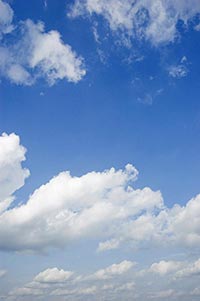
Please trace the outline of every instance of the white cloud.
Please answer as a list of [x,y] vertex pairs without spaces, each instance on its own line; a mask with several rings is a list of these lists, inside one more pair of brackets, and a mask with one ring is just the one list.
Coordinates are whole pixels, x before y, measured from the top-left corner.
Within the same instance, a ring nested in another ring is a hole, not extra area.
[[185,268],[181,269],[176,273],[175,278],[192,277],[190,276],[200,275],[200,259],[198,259],[198,260],[192,263],[189,263]]
[[70,279],[73,274],[73,272],[69,271],[60,270],[57,268],[49,268],[42,272],[37,275],[34,279],[35,282],[48,283],[61,283],[66,281]]
[[[33,278],[33,280],[22,287],[16,288],[10,291],[8,295],[16,298],[18,297],[33,296],[31,297],[50,295],[51,291],[58,291],[60,290],[60,286],[64,286],[70,282],[73,275],[73,272],[69,271],[66,271],[62,269],[59,269],[55,267],[56,268],[49,268],[41,272]],[[51,293],[53,296],[54,294],[55,293]],[[60,295],[62,294],[58,294],[56,295]]]
[[135,282],[129,282],[127,283],[126,283],[116,288],[116,291],[127,291],[135,289]]
[[200,31],[200,23],[198,24],[193,28],[197,31]]
[[[192,199],[184,206],[175,205],[170,209],[164,206],[162,196],[159,191],[154,192],[150,188],[136,189],[132,188],[132,182],[137,179],[138,171],[129,163],[124,170],[117,170],[113,168],[100,172],[91,172],[79,177],[71,176],[69,172],[63,172],[56,176],[33,192],[27,202],[11,209],[7,210],[13,200],[13,193],[23,185],[30,172],[21,165],[25,158],[25,148],[20,145],[19,137],[14,134],[9,135],[3,134],[0,139],[0,249],[21,251],[28,250],[34,250],[41,251],[53,247],[59,248],[68,245],[73,241],[77,241],[81,238],[96,239],[100,241],[98,251],[103,251],[122,247],[127,244],[134,248],[154,245],[167,246],[189,247],[200,246],[200,224],[199,220],[200,208],[200,194]],[[162,262],[155,266],[168,270],[171,263]]]
[[119,247],[120,243],[120,241],[116,239],[111,239],[109,240],[108,240],[104,242],[100,242],[98,248],[98,250],[99,252],[104,251],[116,249]]
[[1,39],[1,35],[4,34],[9,33],[13,28],[12,24],[13,16],[14,15],[13,11],[10,6],[10,5],[5,2],[1,0],[0,1],[0,37]]
[[187,76],[188,72],[188,70],[186,66],[182,64],[178,65],[172,66],[170,66],[169,71],[169,75],[174,78],[178,78],[179,79]]
[[2,77],[6,77],[8,79],[13,83],[17,84],[18,85],[29,85],[33,84],[34,81],[30,73],[22,66],[21,62],[18,62],[18,58],[15,55],[15,54],[11,47],[11,50],[10,48],[1,46],[3,47],[0,47],[0,73]]
[[21,48],[23,44],[27,49],[26,57],[28,66],[32,69],[38,69],[38,76],[42,76],[48,81],[50,85],[54,84],[58,79],[66,79],[71,82],[78,82],[85,75],[85,71],[82,67],[83,62],[81,58],[76,55],[69,45],[63,43],[61,39],[60,34],[56,31],[51,31],[46,33],[44,28],[44,24],[40,22],[41,23],[34,24],[30,19],[24,22],[23,29],[25,33],[25,37],[20,45]]
[[97,289],[96,286],[93,286],[89,287],[78,290],[75,291],[76,294],[84,295],[88,295],[95,294]]
[[[137,178],[138,171],[130,164],[123,170],[116,170],[112,168],[103,172],[92,172],[80,177],[72,177],[69,172],[63,172],[49,181],[47,184],[43,185],[32,194],[26,204],[5,212],[0,217],[0,247],[4,249],[22,250],[35,249],[44,249],[51,246],[60,247],[67,244],[72,240],[82,237],[103,237],[112,235],[128,218],[135,219],[135,224],[140,218],[140,214],[145,212],[150,214],[154,208],[158,208],[162,207],[162,198],[159,192],[154,192],[148,188],[134,190],[129,184]],[[136,231],[135,235],[139,238],[141,234]],[[141,232],[144,229],[137,229]],[[4,182],[0,185],[4,186]]]
[[135,264],[134,262],[129,261],[125,260],[118,264],[114,264],[104,269],[98,270],[95,274],[91,276],[92,279],[103,280],[110,279],[113,277],[121,275],[129,271]]
[[3,134],[0,138],[0,213],[7,209],[7,208],[13,200],[12,194],[18,189],[24,185],[25,180],[29,175],[29,171],[22,167],[22,163],[25,159],[26,149],[20,145],[20,141],[18,136],[14,134],[6,135],[8,134]]
[[5,72],[7,76],[10,80],[12,82],[18,85],[23,85],[23,84],[27,85],[31,85],[33,83],[33,79],[31,77],[30,73],[22,66],[18,64],[15,64],[13,60],[10,65],[6,72]]
[[34,297],[38,296],[42,296],[44,294],[42,289],[33,288],[23,287],[21,288],[19,288],[15,289],[9,293],[9,296],[18,297],[32,296]]
[[171,0],[163,1],[165,0],[140,0],[136,1],[130,0],[86,0],[75,0],[71,10],[67,15],[71,17],[75,17],[86,14],[93,15],[91,14],[101,15],[108,21],[110,28],[114,31],[118,30],[125,31],[130,35],[139,38],[139,39],[144,38],[151,41],[152,44],[157,45],[163,43],[173,42],[178,35],[177,24],[178,20],[182,20],[185,24],[195,15],[200,12],[200,4],[198,0],[187,1]]
[[[188,294],[198,296],[200,289],[197,287],[186,286],[186,290],[177,290],[178,285],[177,282],[178,278],[181,278],[181,285],[185,286],[182,277],[189,277],[200,274],[199,260],[194,262],[176,261],[162,261],[152,264],[151,267],[144,270],[131,270],[135,265],[135,263],[130,261],[125,260],[120,263],[111,265],[105,268],[98,270],[92,274],[82,276],[70,271],[66,271],[56,268],[50,268],[40,273],[33,278],[32,282],[26,284],[22,287],[13,289],[8,295],[16,298],[28,296],[33,297],[53,298],[53,300],[62,300],[62,297],[67,297],[71,300],[83,300],[87,294],[91,299],[94,295],[96,300],[102,299],[105,300],[113,300],[123,297],[123,300],[129,300],[133,295],[133,292],[136,300],[143,300],[177,298],[176,301]],[[156,273],[159,277],[155,279],[150,273]]]
[[[16,297],[30,296],[34,297],[39,296],[48,296],[59,297],[66,296],[74,298],[79,296],[86,295],[91,295],[101,294],[102,290],[107,291],[112,289],[113,292],[118,294],[121,292],[132,291],[135,287],[135,283],[132,281],[128,282],[124,282],[124,274],[128,272],[136,263],[125,260],[118,264],[113,264],[103,269],[99,270],[93,274],[84,276],[79,275],[76,277],[80,280],[76,282],[76,278],[72,277],[75,272],[60,270],[57,268],[50,268],[40,273],[33,278],[32,282],[26,284],[22,287],[13,289],[8,295],[18,298]],[[115,284],[116,277],[118,275],[117,282]]]
[[5,270],[0,270],[0,278],[4,277],[7,273],[7,271]]
[[35,23],[31,20],[27,20],[20,23],[19,29],[18,40],[13,46],[11,41],[9,45],[0,47],[0,70],[1,76],[5,77],[17,85],[31,85],[35,83],[37,79],[42,78],[47,81],[49,85],[53,85],[59,80],[65,80],[76,83],[82,79],[86,72],[84,66],[83,59],[74,52],[70,45],[64,43],[58,31],[54,30],[47,32],[45,30],[44,24],[41,22]]
[[181,262],[173,261],[161,261],[157,263],[153,263],[149,269],[149,272],[157,273],[158,274],[162,276],[163,276],[170,273],[177,271],[182,265],[182,263]]
[[167,219],[168,221],[168,229],[169,233],[171,233],[173,241],[178,245],[187,246],[199,246],[200,244],[200,224],[199,220],[200,208],[200,195],[197,195],[197,196],[189,201],[186,205],[182,207],[178,205],[175,205],[168,213]]

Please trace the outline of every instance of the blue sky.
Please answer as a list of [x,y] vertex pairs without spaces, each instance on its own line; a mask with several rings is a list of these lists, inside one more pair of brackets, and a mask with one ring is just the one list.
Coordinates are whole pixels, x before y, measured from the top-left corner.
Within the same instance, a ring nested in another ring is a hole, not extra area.
[[0,299],[5,300],[104,300],[116,300],[119,295],[125,300],[132,298],[150,300],[198,300],[200,293],[199,281],[200,263],[198,248],[200,244],[199,218],[200,214],[199,176],[200,170],[200,107],[199,100],[200,88],[199,61],[200,9],[199,1],[168,1],[77,0],[73,1],[37,0],[31,1],[0,1],[0,171]]

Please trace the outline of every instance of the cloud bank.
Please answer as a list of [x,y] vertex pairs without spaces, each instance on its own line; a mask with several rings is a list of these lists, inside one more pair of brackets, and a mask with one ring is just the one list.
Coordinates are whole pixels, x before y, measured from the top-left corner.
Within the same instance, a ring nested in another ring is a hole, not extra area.
[[[71,271],[60,269],[56,267],[47,269],[41,272],[34,277],[31,282],[25,283],[23,287],[19,287],[12,290],[8,293],[8,301],[10,296],[15,300],[20,300],[25,297],[29,296],[35,299],[36,297],[45,298],[51,297],[54,300],[62,300],[63,296],[69,300],[84,300],[86,296],[92,300],[115,300],[120,297],[125,300],[129,300],[134,297],[134,300],[160,300],[169,298],[173,300],[193,300],[191,296],[199,296],[200,287],[197,286],[200,272],[199,258],[198,260],[189,262],[187,261],[165,261],[155,262],[144,270],[140,270],[140,266],[131,261],[125,260],[121,262],[113,264],[96,271],[90,275],[81,275]],[[187,282],[186,289],[183,285],[179,290],[179,283],[183,284],[183,281],[189,282],[189,277],[192,281],[192,287]],[[162,281],[166,283],[165,286],[159,282],[162,275]],[[194,280],[197,276],[197,281]],[[149,281],[151,281],[149,286]]]

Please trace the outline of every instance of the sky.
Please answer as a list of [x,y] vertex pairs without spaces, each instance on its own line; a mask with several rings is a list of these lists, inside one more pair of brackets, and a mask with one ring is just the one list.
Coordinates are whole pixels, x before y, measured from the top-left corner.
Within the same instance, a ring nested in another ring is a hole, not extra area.
[[84,301],[153,300],[194,301],[200,298],[200,163],[200,58],[200,0],[38,0],[31,1],[15,0],[0,0],[0,301]]

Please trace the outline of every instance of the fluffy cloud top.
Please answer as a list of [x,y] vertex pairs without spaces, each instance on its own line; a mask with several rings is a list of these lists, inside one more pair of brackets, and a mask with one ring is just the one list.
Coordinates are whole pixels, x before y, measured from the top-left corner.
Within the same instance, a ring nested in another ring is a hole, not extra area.
[[63,43],[60,36],[59,32],[55,31],[51,31],[46,33],[44,28],[44,24],[40,22],[40,23],[35,24],[30,20],[25,21],[22,29],[24,36],[22,40],[19,44],[19,49],[22,51],[21,47],[25,48],[27,51],[24,56],[27,62],[27,66],[34,70],[38,70],[37,76],[42,76],[48,81],[50,85],[54,84],[56,80],[61,79],[66,79],[72,82],[78,82],[85,75],[85,71],[82,67],[82,59],[76,55],[69,45]]
[[181,263],[180,262],[172,261],[161,261],[157,263],[153,263],[150,268],[149,271],[150,272],[156,273],[163,276],[169,273],[176,271],[181,267]]
[[71,278],[71,277],[73,274],[73,272],[69,271],[60,270],[57,268],[50,268],[38,274],[34,279],[34,281],[44,283],[61,283],[66,281]]
[[[162,199],[159,192],[154,192],[147,188],[143,190],[135,190],[127,185],[130,181],[135,179],[137,173],[134,167],[127,165],[126,169],[117,171],[113,168],[100,173],[94,172],[89,173],[79,178],[71,176],[69,172],[64,172],[55,177],[46,184],[42,186],[31,195],[27,203],[21,206],[6,212],[0,216],[0,228],[1,248],[5,247],[13,249],[39,249],[51,246],[62,246],[66,244],[71,240],[81,237],[91,237],[111,235],[120,227],[118,226],[131,217],[138,220],[141,213],[145,211],[150,213],[153,209],[162,206]],[[138,240],[140,235],[136,230],[136,235]],[[138,232],[141,230],[139,225]],[[34,231],[29,230],[34,229]]]
[[[13,199],[13,193],[23,185],[29,171],[23,168],[21,164],[25,157],[25,149],[20,144],[19,137],[14,134],[8,135],[4,134],[0,138],[0,204],[1,208],[0,219],[0,249],[5,250],[44,250],[50,247],[62,247],[75,240],[82,238],[105,240],[99,243],[99,251],[118,248],[128,243],[135,247],[156,244],[167,246],[171,245],[192,247],[200,245],[200,225],[199,221],[200,205],[200,194],[192,199],[184,206],[174,205],[170,210],[164,206],[160,191],[155,192],[147,187],[140,189],[134,189],[132,183],[137,179],[138,171],[129,163],[124,170],[117,170],[113,168],[100,172],[91,172],[79,177],[72,176],[69,172],[63,172],[59,174],[33,192],[26,203],[6,211]],[[173,263],[161,262],[151,267],[162,274],[170,270]]]
[[[80,177],[72,177],[69,172],[63,172],[50,180],[47,184],[43,185],[32,194],[26,204],[5,212],[0,215],[0,247],[3,249],[23,250],[24,249],[42,249],[51,246],[56,247],[66,245],[69,241],[82,237],[101,237],[107,235],[111,235],[118,229],[120,225],[129,220],[134,219],[136,223],[142,213],[151,214],[153,209],[162,207],[162,198],[159,192],[154,192],[148,188],[134,190],[129,184],[137,178],[138,171],[130,164],[123,170],[116,170],[112,168],[103,172],[92,172]],[[6,151],[8,142],[4,136],[6,142],[3,146]],[[6,168],[9,170],[11,168],[9,164]],[[140,234],[134,233],[139,238]],[[4,184],[2,181],[2,186],[4,189]],[[17,155],[12,154],[13,158]],[[27,176],[27,170],[24,175]]]
[[0,138],[0,212],[5,211],[13,200],[12,194],[18,189],[24,185],[25,180],[29,175],[29,170],[22,167],[22,163],[25,159],[26,149],[20,144],[20,140],[18,136],[14,134],[6,135],[8,134],[3,134]]
[[185,24],[195,15],[200,12],[200,4],[198,0],[185,1],[187,0],[180,1],[178,0],[173,1],[171,0],[163,1],[165,0],[139,0],[135,1],[131,0],[87,0],[75,0],[74,4],[69,14],[68,15],[72,17],[76,17],[80,15],[88,14],[90,15],[94,14],[103,16],[108,22],[112,30],[121,30],[138,38],[144,38],[151,41],[155,45],[171,42],[178,36],[177,24],[179,20],[182,20]]

